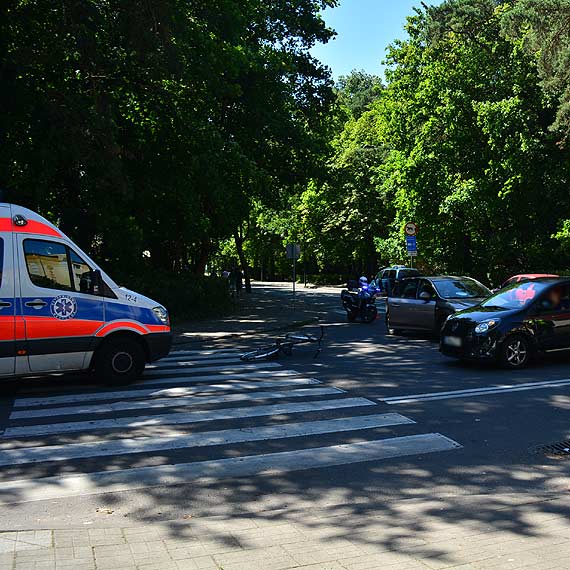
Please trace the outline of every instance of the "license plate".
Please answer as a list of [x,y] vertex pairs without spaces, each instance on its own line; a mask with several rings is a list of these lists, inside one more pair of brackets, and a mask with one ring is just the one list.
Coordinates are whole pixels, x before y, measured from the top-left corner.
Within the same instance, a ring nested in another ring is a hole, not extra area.
[[449,346],[456,347],[461,347],[462,345],[462,339],[459,337],[449,336],[445,336],[443,339],[443,343]]

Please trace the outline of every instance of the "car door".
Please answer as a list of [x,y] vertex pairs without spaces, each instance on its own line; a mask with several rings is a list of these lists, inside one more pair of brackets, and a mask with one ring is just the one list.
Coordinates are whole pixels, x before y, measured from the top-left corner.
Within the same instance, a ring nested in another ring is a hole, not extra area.
[[414,305],[416,302],[416,295],[418,284],[418,279],[410,279],[401,283],[399,290],[397,292],[397,296],[391,297],[389,302],[390,312],[390,323],[392,327],[397,328],[407,328],[405,327],[415,328],[413,315],[414,313]]
[[397,271],[394,269],[392,270],[388,270],[386,277],[382,280],[385,284],[385,289],[387,296],[392,296],[394,293],[394,287],[396,280],[396,275]]
[[[531,312],[532,323],[534,326],[540,346],[543,350],[550,351],[561,351],[570,349],[570,285],[566,284],[552,288],[542,296],[535,305],[536,308]],[[547,301],[553,289],[559,289],[559,297],[560,301],[553,306],[549,307]]]
[[15,284],[14,265],[13,242],[13,233],[7,232],[0,237],[0,375],[9,375],[14,374],[15,370],[16,346],[16,313],[17,301],[15,297]]
[[22,311],[26,332],[26,342],[30,371],[35,372],[82,369],[89,360],[95,341],[95,333],[105,322],[105,300],[93,286],[89,278],[93,273],[90,267],[66,241],[56,238],[47,239],[38,237],[19,236],[18,250],[20,255],[20,274]]
[[[415,309],[414,318],[418,328],[425,330],[433,330],[435,326],[436,304],[437,298],[435,290],[430,281],[426,279],[420,279],[417,291],[417,302],[415,305]],[[431,297],[428,299],[421,299],[422,292],[425,296],[426,292]]]

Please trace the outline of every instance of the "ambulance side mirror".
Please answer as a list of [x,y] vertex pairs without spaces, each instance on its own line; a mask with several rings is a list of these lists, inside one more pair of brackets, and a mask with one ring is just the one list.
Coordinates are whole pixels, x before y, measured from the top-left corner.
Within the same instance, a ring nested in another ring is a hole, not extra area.
[[88,271],[82,274],[80,280],[80,292],[95,295],[101,295],[103,291],[103,282],[100,270],[98,269]]
[[103,281],[100,269],[95,269],[97,270],[92,271],[92,280],[93,294],[98,295],[103,295]]

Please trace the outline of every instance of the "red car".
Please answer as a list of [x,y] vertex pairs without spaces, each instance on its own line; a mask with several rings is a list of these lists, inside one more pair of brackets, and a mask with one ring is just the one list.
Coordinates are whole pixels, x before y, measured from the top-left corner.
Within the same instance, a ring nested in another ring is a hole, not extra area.
[[552,274],[519,274],[514,276],[513,276],[506,280],[499,288],[499,290],[504,288],[515,283],[518,283],[528,281],[532,281],[541,278],[556,278],[560,276]]

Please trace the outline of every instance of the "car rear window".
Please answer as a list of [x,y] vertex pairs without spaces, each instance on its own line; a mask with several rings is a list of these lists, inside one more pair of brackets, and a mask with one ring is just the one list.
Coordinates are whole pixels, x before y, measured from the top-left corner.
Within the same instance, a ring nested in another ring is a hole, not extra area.
[[460,299],[486,297],[492,294],[488,289],[473,279],[448,279],[435,281],[434,284],[440,296],[445,299]]
[[399,272],[399,278],[402,279],[410,277],[416,277],[420,275],[419,271],[415,269],[401,269]]

